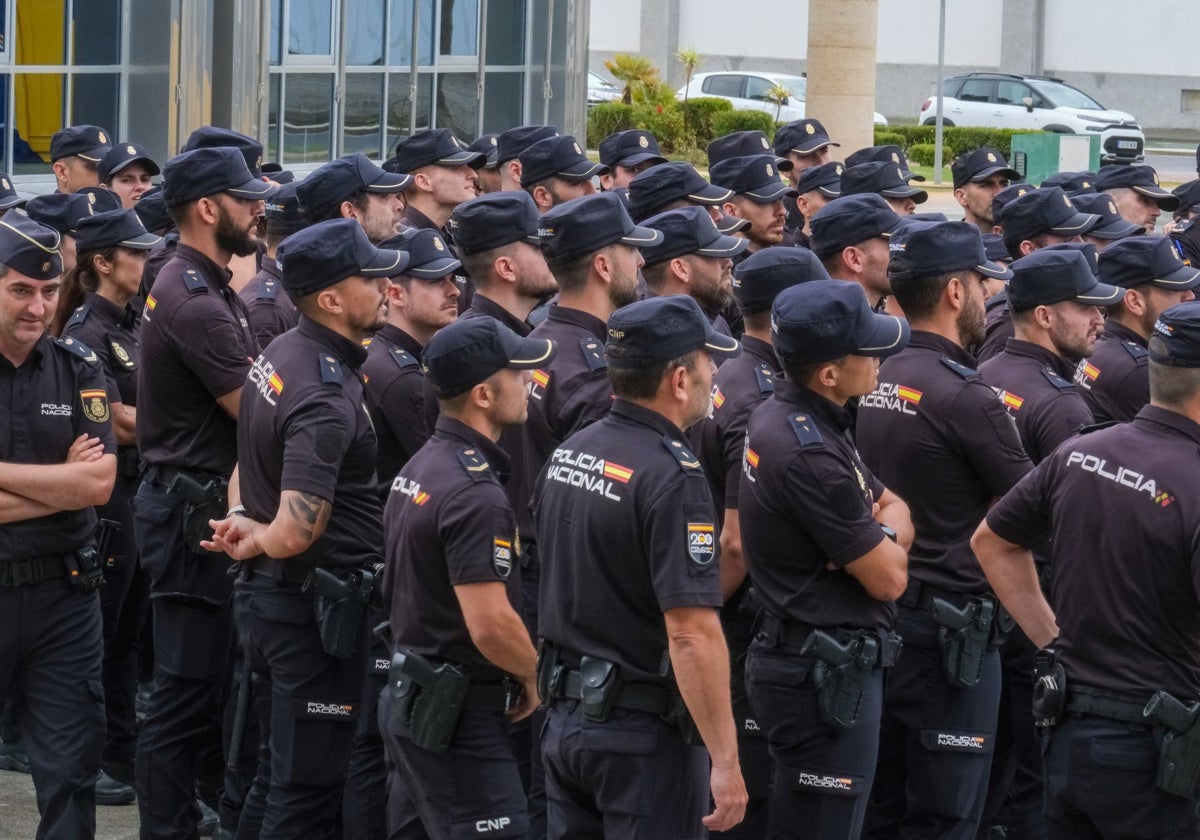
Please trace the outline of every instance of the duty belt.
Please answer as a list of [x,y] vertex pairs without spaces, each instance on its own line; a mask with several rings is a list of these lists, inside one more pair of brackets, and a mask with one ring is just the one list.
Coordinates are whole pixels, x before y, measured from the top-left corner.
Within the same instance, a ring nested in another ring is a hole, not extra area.
[[911,609],[932,611],[934,598],[939,598],[952,604],[957,607],[961,607],[972,599],[984,595],[985,592],[974,593],[950,590],[920,581],[911,577],[905,592],[896,602],[901,605]]
[[[618,708],[649,713],[661,716],[665,715],[670,711],[675,692],[666,687],[647,683],[631,683],[622,684],[613,705]],[[558,697],[576,700],[582,700],[582,678],[579,670],[566,670]]]
[[902,641],[899,635],[883,630],[853,630],[819,627],[800,621],[784,621],[766,614],[762,621],[759,635],[770,641],[774,636],[774,642],[802,648],[814,630],[821,630],[842,644],[862,636],[874,637],[878,642],[879,648],[878,665],[885,668],[892,667],[895,663],[902,648]]
[[213,472],[184,468],[163,464],[150,464],[144,474],[144,478],[165,488],[170,486],[176,477],[182,474],[202,484],[206,483],[214,479],[223,480],[228,477]]
[[1152,722],[1147,719],[1144,713],[1146,701],[1136,701],[1086,686],[1068,685],[1066,708],[1066,712],[1083,715],[1093,715],[1123,722],[1149,726]]
[[8,587],[38,584],[46,580],[64,577],[68,575],[66,555],[52,555],[10,560],[0,562],[0,587]]
[[257,576],[270,577],[277,581],[285,581],[299,585],[305,584],[312,572],[313,568],[312,564],[300,561],[277,559],[262,556],[244,561],[232,567],[239,572],[242,579],[250,580]]

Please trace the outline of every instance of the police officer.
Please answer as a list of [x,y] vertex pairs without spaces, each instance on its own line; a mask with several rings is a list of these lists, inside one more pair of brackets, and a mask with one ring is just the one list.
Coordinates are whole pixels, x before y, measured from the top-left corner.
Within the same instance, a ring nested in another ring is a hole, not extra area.
[[71,193],[82,187],[100,185],[97,167],[102,158],[111,150],[112,136],[104,129],[98,126],[82,124],[63,128],[52,135],[50,146],[50,159],[57,186],[57,191],[61,193]]
[[0,382],[9,399],[0,424],[0,497],[5,511],[0,536],[0,695],[20,694],[20,721],[37,791],[41,820],[37,836],[48,838],[91,838],[95,831],[94,785],[100,766],[104,735],[104,698],[101,680],[102,636],[99,596],[102,571],[95,544],[97,519],[92,508],[109,500],[117,463],[104,370],[89,347],[71,338],[53,338],[46,332],[56,308],[62,269],[56,232],[17,214],[0,221],[0,260],[6,268],[0,280]]
[[403,225],[405,207],[402,194],[414,186],[413,176],[384,171],[360,153],[327,162],[295,186],[295,195],[306,217],[312,222],[341,218],[353,218],[358,221],[372,242],[378,244],[399,232]]
[[[995,394],[976,373],[965,347],[981,338],[983,326],[983,276],[1007,277],[1007,269],[987,261],[977,228],[965,222],[909,224],[892,236],[890,273],[893,290],[913,329],[909,347],[881,365],[878,388],[859,403],[856,439],[866,466],[910,506],[916,535],[909,556],[909,587],[898,601],[896,630],[904,640],[905,652],[888,675],[875,780],[865,838],[924,837],[972,839],[976,834],[987,784],[1000,690],[998,656],[987,648],[993,608],[984,598],[987,585],[967,542],[992,500],[1007,491],[1030,467],[1013,424]],[[962,640],[960,615],[974,616],[971,640]],[[938,632],[945,626],[948,652],[943,652]],[[969,649],[972,656],[954,654]]]
[[904,153],[900,146],[887,144],[868,147],[855,151],[846,157],[845,163],[847,167],[875,161],[887,162],[898,165],[905,180],[910,181],[926,181],[925,177],[911,171]]
[[798,177],[796,187],[798,194],[796,202],[800,213],[805,218],[801,231],[804,240],[797,243],[807,247],[811,244],[811,219],[821,209],[833,199],[841,196],[841,178],[844,171],[843,163],[832,161],[828,163],[808,168]]
[[812,248],[831,278],[856,282],[863,288],[873,308],[879,311],[892,291],[888,276],[888,239],[901,222],[900,218],[881,196],[872,194],[844,196],[833,200],[815,214],[810,223],[812,232],[811,241]]
[[496,443],[501,429],[525,421],[528,371],[548,363],[556,350],[550,341],[520,337],[492,318],[464,318],[442,329],[426,346],[422,362],[442,408],[432,437],[395,478],[385,511],[385,598],[389,597],[394,656],[390,685],[381,698],[379,716],[393,764],[389,779],[389,836],[447,839],[476,834],[492,837],[524,837],[529,825],[525,793],[508,740],[507,720],[525,718],[538,706],[534,646],[518,615],[520,600],[519,536],[502,484],[509,471],[509,457]]
[[521,152],[519,159],[521,167],[521,186],[532,198],[540,214],[563,202],[595,193],[595,187],[591,178],[609,176],[610,166],[589,160],[578,141],[572,135],[558,135],[534,142]]
[[1010,182],[1020,180],[1022,175],[1009,166],[1003,154],[995,148],[985,147],[960,155],[951,164],[955,200],[964,208],[964,220],[978,227],[982,234],[992,233],[995,223],[992,211],[992,200],[998,192],[1009,186]]
[[386,276],[405,269],[407,254],[374,247],[356,220],[329,220],[294,235],[279,249],[283,281],[301,313],[300,323],[259,355],[250,370],[238,420],[238,471],[230,491],[231,515],[214,524],[215,534],[203,546],[242,562],[234,598],[236,622],[246,661],[253,673],[263,746],[258,773],[242,810],[239,834],[246,836],[303,837],[341,835],[335,824],[365,674],[366,606],[381,555],[381,512],[375,475],[377,448],[373,425],[365,410],[360,369],[367,352],[361,343],[384,323]]
[[19,207],[23,208],[27,205],[27,200],[18,195],[12,183],[11,177],[6,173],[0,172],[0,218],[11,209]]
[[281,242],[290,235],[306,227],[309,223],[300,206],[297,191],[297,184],[293,182],[280,187],[278,191],[265,202],[265,234],[266,252],[262,259],[260,271],[238,292],[247,309],[249,322],[259,346],[265,349],[275,337],[297,325],[300,315],[281,282],[277,251]]
[[1068,171],[1052,174],[1042,181],[1039,187],[1043,188],[1057,186],[1064,190],[1069,197],[1073,198],[1083,195],[1096,194],[1097,190],[1095,185],[1098,173],[1090,171]]
[[236,424],[242,388],[258,348],[248,323],[245,305],[229,288],[228,262],[236,255],[251,256],[257,251],[257,218],[275,187],[253,177],[237,149],[215,146],[181,154],[165,165],[165,199],[181,236],[173,258],[160,271],[143,307],[142,356],[155,362],[139,367],[137,442],[147,468],[133,504],[135,535],[145,569],[150,573],[155,635],[155,673],[147,714],[138,738],[137,786],[142,835],[147,838],[189,837],[195,832],[194,789],[198,777],[211,798],[221,774],[221,714],[228,687],[227,664],[233,641],[229,608],[232,585],[221,557],[199,548],[206,521],[224,513],[225,487],[236,460]]
[[1099,223],[1081,238],[1084,242],[1093,246],[1101,254],[1108,246],[1121,239],[1144,234],[1144,230],[1139,226],[1125,220],[1120,214],[1112,197],[1106,194],[1085,193],[1071,198],[1072,204],[1081,212],[1099,216]]
[[746,573],[738,511],[738,504],[746,424],[753,409],[769,396],[781,371],[770,341],[770,306],[779,292],[793,285],[815,279],[829,279],[817,258],[804,248],[766,248],[743,261],[734,271],[733,295],[744,317],[743,354],[723,364],[714,380],[713,413],[689,428],[689,439],[704,468],[717,509],[720,536],[722,591],[725,602],[720,615],[731,658],[731,695],[742,771],[749,797],[745,821],[724,836],[759,838],[767,835],[767,800],[772,774],[765,735],[749,705],[744,678],[745,653],[753,635],[760,603],[752,592]]
[[60,251],[64,266],[64,272],[69,272],[76,264],[76,246],[75,229],[79,220],[96,213],[120,209],[122,204],[114,192],[100,187],[86,187],[75,193],[53,193],[35,197],[26,204],[26,213],[32,219],[57,231],[60,235]]
[[[1200,513],[1187,489],[1194,480],[1200,417],[1200,304],[1188,301],[1162,312],[1150,342],[1151,402],[1130,422],[1080,436],[1058,449],[991,509],[971,542],[992,586],[1035,645],[1054,648],[1042,654],[1043,669],[1052,682],[1036,713],[1047,727],[1042,752],[1046,783],[1044,810],[1048,838],[1092,837],[1191,838],[1200,833],[1193,778],[1187,778],[1183,757],[1193,740],[1181,731],[1191,726],[1200,682],[1195,653],[1200,640],[1192,532]],[[1040,590],[1029,550],[1048,541],[1051,554],[1050,604]],[[1155,558],[1138,564],[1136,574],[1130,574],[1130,558]],[[1139,630],[1113,633],[1114,626]]]
[[497,161],[501,177],[501,189],[505,191],[521,191],[522,168],[519,157],[524,150],[534,143],[547,138],[559,135],[557,127],[544,125],[524,125],[510,128],[500,133],[498,140]]
[[779,171],[775,157],[769,154],[727,158],[712,166],[710,174],[713,184],[732,190],[734,194],[722,207],[723,213],[750,221],[750,227],[743,235],[750,241],[747,253],[783,243],[786,214],[785,204],[795,197],[795,191],[780,180]]
[[897,215],[904,217],[916,212],[916,206],[928,201],[928,192],[909,184],[899,166],[889,162],[875,161],[846,167],[842,174],[841,185],[841,195],[848,196],[873,193],[882,196]]
[[1097,174],[1095,186],[1097,191],[1111,196],[1121,214],[1127,221],[1143,227],[1146,234],[1156,234],[1157,221],[1162,211],[1172,212],[1179,206],[1179,197],[1160,186],[1157,172],[1151,166],[1110,164],[1102,167]]
[[600,163],[609,168],[610,173],[601,177],[601,185],[604,190],[627,189],[634,177],[647,169],[669,162],[663,156],[657,140],[652,133],[638,128],[613,133],[602,140],[599,146]]
[[1192,300],[1200,283],[1200,270],[1185,265],[1169,241],[1161,237],[1137,236],[1115,243],[1099,257],[1100,281],[1125,290],[1122,299],[1108,307],[1104,330],[1098,338],[1091,357],[1079,365],[1074,378],[1097,422],[1130,421],[1149,401],[1148,340],[1161,313],[1176,304]]
[[779,128],[774,135],[774,150],[776,155],[786,158],[793,163],[793,169],[787,170],[790,184],[795,187],[800,176],[805,169],[831,162],[831,147],[840,147],[840,144],[832,141],[823,125],[816,119],[802,119],[787,124]]
[[406,193],[407,205],[404,210],[403,224],[410,227],[439,229],[445,236],[446,223],[452,212],[458,205],[475,197],[475,172],[487,163],[487,155],[469,150],[449,129],[427,129],[399,139],[388,171],[410,174],[413,179],[411,189]]
[[[712,140],[706,148],[709,168],[721,161],[736,157],[772,154],[772,145],[764,132],[755,130],[745,130],[732,132]],[[794,165],[787,157],[776,155],[776,165],[780,172],[789,173]]]
[[[738,342],[715,333],[694,299],[679,294],[634,303],[616,310],[608,321],[608,373],[616,398],[608,416],[572,435],[552,454],[535,489],[534,520],[541,560],[539,687],[550,707],[542,736],[548,806],[548,837],[693,837],[740,822],[746,802],[728,693],[728,655],[715,608],[722,605],[715,512],[700,463],[687,447],[683,430],[709,412],[714,355],[736,356]],[[706,818],[710,786],[716,807]],[[694,746],[697,731],[709,754]]]
[[634,221],[639,222],[665,211],[693,205],[705,207],[723,235],[749,230],[750,221],[725,215],[719,208],[733,195],[732,190],[711,184],[688,162],[670,162],[652,167],[634,178],[628,188],[628,212]]
[[152,187],[151,178],[160,174],[160,168],[143,147],[132,143],[121,143],[112,147],[97,165],[97,172],[100,184],[119,194],[124,209],[132,209],[141,196]]
[[467,147],[470,151],[486,154],[486,162],[480,169],[476,170],[476,195],[501,191],[502,187],[498,161],[498,133],[487,133],[480,136]]
[[866,469],[847,434],[846,400],[873,390],[880,357],[896,354],[908,343],[908,326],[901,318],[873,313],[861,288],[835,280],[814,280],[782,291],[773,303],[771,335],[786,379],[776,383],[774,394],[754,410],[747,427],[738,507],[747,566],[765,615],[745,663],[747,692],[775,760],[768,832],[759,836],[788,837],[857,838],[861,832],[874,770],[885,667],[893,665],[901,643],[891,630],[895,615],[893,600],[904,592],[912,528],[906,505]]

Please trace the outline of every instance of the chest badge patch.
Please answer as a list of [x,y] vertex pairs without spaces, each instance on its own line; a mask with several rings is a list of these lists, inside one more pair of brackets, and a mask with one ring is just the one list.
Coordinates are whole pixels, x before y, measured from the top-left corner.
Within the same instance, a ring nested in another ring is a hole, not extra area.
[[110,342],[113,353],[116,358],[126,369],[134,369],[134,363],[131,357],[124,347],[118,342],[114,340]]
[[96,423],[107,422],[110,418],[110,412],[106,392],[102,389],[80,391],[83,414],[89,420]]
[[712,563],[715,555],[715,526],[711,523],[689,522],[687,526],[688,550],[690,559],[698,566],[707,566]]
[[513,549],[511,540],[495,537],[494,542],[493,565],[498,575],[502,578],[507,579],[510,574],[512,569]]

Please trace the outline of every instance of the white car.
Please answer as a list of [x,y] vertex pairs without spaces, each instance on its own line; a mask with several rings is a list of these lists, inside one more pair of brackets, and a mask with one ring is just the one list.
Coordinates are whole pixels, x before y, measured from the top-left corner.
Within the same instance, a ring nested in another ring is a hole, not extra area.
[[[717,97],[731,101],[735,110],[754,110],[763,111],[775,116],[777,112],[777,104],[768,98],[769,92],[777,85],[787,89],[790,94],[778,110],[778,121],[786,123],[805,118],[806,114],[805,106],[807,81],[804,77],[782,74],[752,71],[717,71],[693,75],[691,82],[677,92],[677,98],[682,100],[686,92],[688,98],[705,97]],[[874,125],[887,126],[887,120],[879,113],[874,113]]]
[[622,97],[622,90],[613,83],[597,73],[588,71],[588,88],[587,103],[589,107],[598,103],[620,101]]
[[[1138,163],[1144,160],[1145,136],[1135,118],[1127,113],[1106,108],[1082,91],[1057,79],[996,73],[969,73],[944,80],[942,105],[944,125],[1037,130],[1068,134],[1097,135],[1101,138],[1101,163]],[[918,124],[931,125],[936,121],[937,96],[924,101],[918,116]]]

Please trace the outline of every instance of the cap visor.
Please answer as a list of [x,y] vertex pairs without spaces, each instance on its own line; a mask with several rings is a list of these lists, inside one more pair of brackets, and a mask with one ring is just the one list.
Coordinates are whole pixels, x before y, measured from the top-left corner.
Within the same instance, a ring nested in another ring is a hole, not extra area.
[[713,184],[706,184],[703,188],[694,193],[689,194],[684,197],[688,200],[696,203],[708,205],[714,205],[722,203],[730,199],[734,195],[733,191]]
[[449,156],[437,159],[434,163],[438,165],[447,166],[453,166],[466,165],[476,169],[481,168],[487,163],[487,155],[482,153],[473,152],[464,149]]
[[1102,283],[1097,283],[1085,292],[1073,298],[1077,302],[1087,305],[1106,306],[1117,302],[1123,298],[1125,289]]
[[359,269],[356,274],[368,277],[391,277],[404,273],[407,268],[411,258],[407,252],[387,249],[376,249],[375,254],[368,264]]
[[881,190],[880,194],[887,198],[913,198],[916,203],[924,203],[928,198],[928,193],[920,188],[904,185],[904,186],[889,188]]
[[914,180],[922,183],[928,179],[924,176],[907,170],[902,170],[902,175],[904,179],[910,181]]
[[6,210],[11,209],[14,207],[24,207],[28,200],[17,195],[13,195],[2,199],[0,199],[0,210]]
[[996,174],[1004,174],[1011,180],[1020,180],[1022,177],[1019,172],[1009,167],[1003,166],[997,166],[988,168],[974,174],[968,181],[975,182],[991,177]]
[[746,231],[752,226],[749,220],[733,216],[723,215],[720,221],[715,224],[719,232],[725,235]]
[[834,146],[840,147],[840,144],[832,141],[826,138],[814,138],[812,141],[792,147],[790,151],[803,155],[811,154],[825,147]]
[[1088,233],[1100,222],[1101,216],[1094,214],[1076,213],[1058,225],[1049,228],[1049,232],[1059,234],[1079,234]]
[[975,266],[975,270],[986,277],[1008,281],[1013,275],[1010,269],[1003,265],[989,260],[981,265]]
[[432,280],[440,279],[456,271],[462,264],[458,259],[451,257],[443,257],[416,267],[409,266],[404,270],[404,274],[423,279]]
[[564,179],[578,181],[586,180],[597,175],[604,175],[610,173],[610,168],[606,165],[585,160],[565,168],[554,173],[555,176]]
[[661,164],[668,162],[666,158],[652,152],[640,152],[616,161],[616,165],[627,167],[635,166],[648,161],[654,161]]
[[377,180],[364,188],[366,192],[373,193],[389,194],[404,191],[412,185],[414,178],[409,174],[384,172]]
[[1162,209],[1172,210],[1179,205],[1179,197],[1159,186],[1140,185],[1130,187],[1135,191],[1141,194],[1155,199],[1159,202]]
[[74,155],[90,162],[95,163],[99,163],[102,158],[111,150],[112,146],[102,146],[90,150],[86,152],[76,152]]
[[857,349],[854,354],[858,355],[878,357],[885,357],[893,355],[901,351],[907,346],[909,339],[909,326],[906,320],[894,316],[877,313],[873,315],[874,321],[874,330],[865,344]]
[[130,239],[124,240],[118,243],[122,246],[139,250],[143,250],[150,249],[163,238],[159,236],[148,232],[136,236]]
[[824,196],[831,199],[840,197],[841,193],[840,189],[836,189],[829,187],[822,186],[817,188]]
[[744,238],[722,235],[707,246],[697,249],[696,253],[701,256],[719,258],[735,256],[745,250],[749,244],[749,240]]
[[161,171],[157,164],[149,157],[134,157],[121,161],[117,166],[107,171],[110,177],[121,171],[133,163],[141,163],[147,170],[149,175],[154,176],[161,174]]
[[250,199],[264,199],[273,195],[278,191],[279,185],[252,178],[248,181],[234,187],[227,188],[223,191],[238,197]]
[[781,182],[769,182],[755,189],[740,193],[755,202],[764,204],[773,202],[790,195],[794,197],[799,194],[791,187]]
[[704,349],[712,354],[728,358],[740,356],[742,349],[741,344],[734,338],[717,332],[709,326],[705,340]]
[[1144,228],[1121,219],[1117,219],[1107,225],[1099,226],[1089,231],[1087,235],[1103,239],[1114,240],[1124,238],[1132,235],[1144,233]]
[[1190,290],[1200,286],[1200,270],[1187,266],[1182,266],[1162,276],[1151,280],[1152,284],[1179,290]]
[[519,369],[533,369],[550,360],[555,354],[556,346],[553,341],[546,339],[523,337],[514,356],[504,367]]
[[659,230],[635,225],[632,231],[621,237],[618,241],[624,244],[639,248],[649,246],[654,246],[660,244],[664,238],[664,234]]
[[790,159],[785,157],[780,157],[776,156],[776,168],[781,172],[789,172],[793,170],[795,166],[794,162]]

